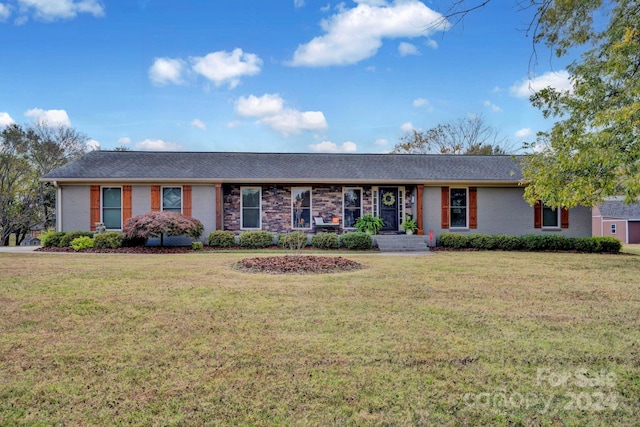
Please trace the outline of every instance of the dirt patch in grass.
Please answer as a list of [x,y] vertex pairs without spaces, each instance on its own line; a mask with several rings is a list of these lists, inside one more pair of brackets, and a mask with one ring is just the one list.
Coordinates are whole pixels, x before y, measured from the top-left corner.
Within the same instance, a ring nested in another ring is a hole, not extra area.
[[236,268],[241,271],[270,273],[275,274],[300,273],[329,273],[341,271],[348,271],[363,268],[360,263],[340,257],[310,256],[297,256],[289,255],[287,256],[280,256],[262,257],[246,258],[240,261],[236,264]]

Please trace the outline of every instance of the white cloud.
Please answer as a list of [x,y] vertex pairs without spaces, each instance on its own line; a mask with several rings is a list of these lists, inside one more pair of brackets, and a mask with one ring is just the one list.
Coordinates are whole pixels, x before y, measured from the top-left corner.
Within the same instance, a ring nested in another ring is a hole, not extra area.
[[483,104],[486,107],[490,109],[491,109],[492,112],[502,112],[503,110],[498,105],[494,104],[490,101],[489,100],[485,100]]
[[428,39],[425,43],[427,46],[435,50],[436,49],[439,47],[437,41],[436,41],[432,39]]
[[326,34],[316,37],[306,44],[298,46],[289,65],[296,66],[325,66],[353,64],[375,55],[381,46],[384,39],[426,37],[438,30],[446,30],[451,26],[440,14],[430,9],[422,2],[415,0],[398,0],[390,5],[384,1],[360,0],[355,8],[348,9],[342,6],[336,14],[322,21],[321,26]]
[[100,150],[101,146],[100,142],[94,139],[90,139],[86,144],[87,151],[93,151]]
[[516,83],[510,87],[510,94],[515,97],[523,98],[527,98],[544,88],[551,87],[561,91],[572,90],[569,73],[565,70],[557,72],[548,72],[532,79],[526,79]]
[[127,145],[131,143],[131,139],[127,137],[122,137],[117,140],[117,143]]
[[179,84],[183,83],[182,75],[185,67],[185,63],[182,59],[160,58],[155,58],[153,65],[149,68],[148,73],[149,77],[154,84],[159,85],[165,85],[169,83]]
[[533,135],[533,133],[532,129],[528,128],[522,128],[515,133],[515,136],[518,138],[525,138],[529,137]]
[[400,129],[404,132],[409,132],[415,129],[417,130],[413,125],[411,122],[404,122],[400,127]]
[[279,114],[283,110],[284,100],[277,94],[266,94],[260,97],[251,94],[248,98],[240,97],[236,102],[236,111],[240,116],[247,117],[260,117]]
[[67,113],[65,110],[45,110],[37,108],[32,109],[28,110],[23,114],[27,117],[33,117],[35,122],[53,126],[71,126],[71,123]]
[[0,127],[4,127],[15,123],[15,122],[8,113],[4,112],[0,112]]
[[205,123],[200,120],[196,118],[191,122],[191,126],[194,127],[204,130],[206,127]]
[[249,53],[244,53],[241,48],[236,48],[231,52],[221,51],[210,53],[203,57],[194,57],[190,58],[193,71],[203,76],[212,81],[218,86],[228,83],[231,89],[235,88],[240,82],[239,78],[243,76],[252,76],[260,73],[261,69],[262,61],[257,55]]
[[324,141],[317,144],[312,144],[308,146],[310,150],[314,152],[325,153],[355,153],[357,150],[357,145],[350,141],[345,142],[339,146],[332,142],[328,141]]
[[170,142],[166,142],[161,140],[146,139],[135,144],[136,148],[140,150],[147,151],[179,151],[182,147],[178,144]]
[[305,6],[305,0],[294,0],[294,7],[296,8],[300,8]]
[[388,144],[388,141],[385,139],[384,139],[380,138],[382,139],[377,139],[374,143],[375,145],[380,146],[384,146]]
[[401,42],[398,47],[398,51],[401,56],[417,55],[421,55],[419,51],[415,45],[407,42]]
[[327,124],[324,114],[319,111],[307,111],[303,112],[284,107],[285,101],[277,94],[266,94],[260,97],[253,95],[246,97],[242,97],[237,100],[235,105],[236,113],[242,117],[254,117],[259,119],[258,122],[266,125],[286,136],[293,133],[297,133],[304,130],[311,131],[315,131],[322,130],[327,128]]
[[433,107],[427,99],[423,98],[417,98],[413,100],[412,105],[416,108],[425,108],[428,112],[432,112],[433,111]]
[[20,24],[26,21],[30,15],[37,19],[44,21],[54,21],[60,19],[70,19],[74,18],[81,13],[86,13],[98,17],[104,16],[104,9],[100,1],[96,0],[18,0],[18,5],[21,16],[19,19]]
[[9,6],[5,4],[1,3],[0,4],[0,22],[6,21],[8,19],[11,14],[11,10]]

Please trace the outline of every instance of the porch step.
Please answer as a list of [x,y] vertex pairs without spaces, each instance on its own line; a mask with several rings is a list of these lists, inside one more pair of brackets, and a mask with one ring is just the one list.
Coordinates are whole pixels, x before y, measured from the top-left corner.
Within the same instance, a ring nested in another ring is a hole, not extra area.
[[402,252],[407,251],[418,252],[422,251],[423,252],[429,251],[426,242],[427,236],[409,235],[376,235],[374,238],[374,245],[377,245],[381,252]]

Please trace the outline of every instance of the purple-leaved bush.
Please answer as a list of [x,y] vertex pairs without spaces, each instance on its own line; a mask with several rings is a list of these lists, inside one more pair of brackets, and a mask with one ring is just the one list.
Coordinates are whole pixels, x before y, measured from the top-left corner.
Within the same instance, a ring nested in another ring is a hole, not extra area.
[[163,246],[163,236],[180,236],[185,235],[197,239],[202,235],[204,228],[201,222],[197,219],[185,216],[175,212],[162,212],[150,212],[146,214],[135,216],[126,221],[123,231],[123,236],[127,239],[141,238],[146,239],[153,237],[160,237],[160,246]]

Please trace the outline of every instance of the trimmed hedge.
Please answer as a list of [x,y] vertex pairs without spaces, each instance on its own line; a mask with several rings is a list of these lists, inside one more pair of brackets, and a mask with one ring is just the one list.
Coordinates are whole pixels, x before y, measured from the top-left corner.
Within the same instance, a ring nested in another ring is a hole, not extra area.
[[117,232],[107,232],[103,233],[97,234],[94,237],[94,247],[104,249],[113,248],[113,249],[121,247],[123,242],[123,237],[121,233]]
[[86,237],[93,238],[93,233],[89,231],[71,231],[73,232],[68,232],[60,238],[59,247],[70,247],[73,240],[80,237]]
[[364,250],[371,249],[373,245],[373,240],[370,234],[362,232],[350,232],[342,235],[341,240],[343,246],[348,249],[355,250]]
[[216,231],[211,232],[208,236],[207,242],[208,246],[217,247],[231,247],[235,245],[235,233],[231,231],[216,230]]
[[587,253],[619,253],[623,245],[618,239],[611,237],[595,237],[571,238],[556,234],[530,234],[519,236],[501,234],[493,235],[478,234],[442,233],[438,240],[438,246],[455,249],[471,248],[485,250],[490,250],[494,249],[510,251],[523,249],[529,251],[575,251]]
[[273,245],[273,236],[271,232],[265,231],[245,231],[240,234],[239,239],[240,246],[254,249],[259,248],[265,248]]
[[321,249],[335,249],[339,248],[340,244],[338,236],[336,233],[320,233],[313,236],[311,243],[314,248]]
[[67,232],[60,232],[50,231],[43,234],[41,238],[41,242],[44,247],[61,247],[60,242],[61,238],[65,236]]

